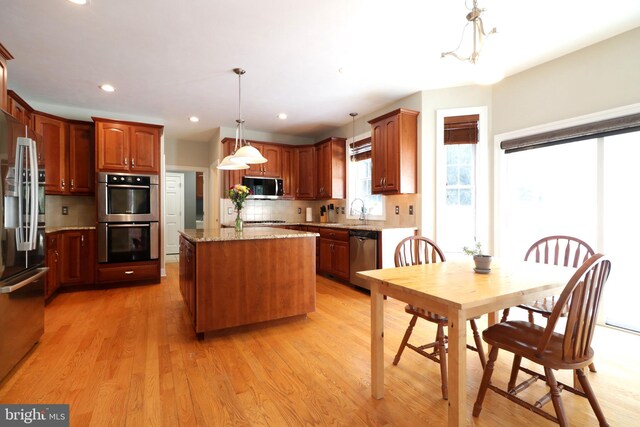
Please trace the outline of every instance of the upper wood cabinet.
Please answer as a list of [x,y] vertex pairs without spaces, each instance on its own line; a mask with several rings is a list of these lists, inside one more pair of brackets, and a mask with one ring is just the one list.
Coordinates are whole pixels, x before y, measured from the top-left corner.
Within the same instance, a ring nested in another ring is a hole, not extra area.
[[[46,172],[45,177],[45,194],[63,194],[68,191],[68,187],[66,153],[68,129],[68,123],[61,119],[54,118],[40,114],[34,114],[35,131],[42,136],[43,140]],[[38,149],[39,157],[42,151]]]
[[315,196],[319,199],[341,199],[345,197],[346,157],[346,140],[342,138],[331,137],[320,142],[316,145],[316,175]]
[[244,176],[251,176],[281,177],[282,173],[281,162],[281,155],[282,151],[280,146],[270,144],[255,142],[250,142],[253,147],[257,149],[267,160],[267,163],[257,164],[251,164],[249,169],[244,170]]
[[295,198],[300,199],[315,199],[315,146],[303,146],[296,149],[295,164]]
[[84,122],[73,122],[40,113],[34,113],[35,132],[42,136],[42,150],[38,149],[39,155],[42,151],[46,169],[45,180],[45,194],[73,195],[89,195],[94,194],[94,151],[93,124]]
[[417,189],[417,117],[420,112],[404,109],[398,109],[370,121],[371,126],[372,160],[372,193],[384,194],[415,193]]
[[69,192],[72,194],[94,194],[95,190],[94,145],[94,126],[90,123],[80,123],[74,122],[69,124],[68,155],[68,164]]
[[7,92],[7,61],[13,59],[12,55],[6,50],[2,44],[0,44],[0,108],[9,111],[8,105]]
[[22,123],[27,126],[31,128],[35,128],[33,120],[34,110],[19,96],[13,91],[9,90],[7,93],[7,111]]
[[160,138],[162,130],[162,126],[125,122],[119,122],[97,118],[93,118],[96,125],[96,145],[97,167],[98,171],[111,171],[153,173],[160,173]]
[[295,157],[296,149],[292,147],[283,147],[282,150],[281,162],[282,166],[283,192],[283,198],[291,199],[295,197],[294,190],[296,188],[295,177]]

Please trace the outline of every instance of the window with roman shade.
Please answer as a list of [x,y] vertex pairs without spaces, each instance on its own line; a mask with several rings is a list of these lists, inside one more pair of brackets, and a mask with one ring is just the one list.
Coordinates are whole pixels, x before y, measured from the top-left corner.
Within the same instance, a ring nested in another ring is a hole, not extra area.
[[368,137],[355,142],[351,146],[351,161],[360,161],[372,158],[371,157],[371,139],[372,138]]

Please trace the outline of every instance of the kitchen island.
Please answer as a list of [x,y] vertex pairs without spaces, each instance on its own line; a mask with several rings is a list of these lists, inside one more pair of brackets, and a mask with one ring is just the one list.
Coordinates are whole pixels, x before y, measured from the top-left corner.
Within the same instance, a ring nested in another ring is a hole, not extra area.
[[205,332],[221,330],[297,316],[302,316],[315,310],[316,286],[315,246],[316,233],[265,227],[254,227],[237,234],[234,229],[189,229],[180,231],[180,288],[198,338],[202,339]]

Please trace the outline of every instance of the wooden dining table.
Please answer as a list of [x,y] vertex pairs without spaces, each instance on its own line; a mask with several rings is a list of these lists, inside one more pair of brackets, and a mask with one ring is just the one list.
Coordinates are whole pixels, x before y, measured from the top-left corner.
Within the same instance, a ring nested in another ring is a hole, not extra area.
[[467,408],[466,395],[466,364],[467,320],[487,313],[489,326],[498,322],[498,310],[530,302],[543,297],[559,294],[576,270],[572,268],[528,262],[507,263],[494,259],[490,274],[474,273],[472,259],[461,259],[445,262],[357,272],[358,276],[368,281],[371,286],[371,366],[372,396],[377,399],[384,398],[384,295],[448,317],[448,379],[449,389],[448,426],[465,426],[470,412]]

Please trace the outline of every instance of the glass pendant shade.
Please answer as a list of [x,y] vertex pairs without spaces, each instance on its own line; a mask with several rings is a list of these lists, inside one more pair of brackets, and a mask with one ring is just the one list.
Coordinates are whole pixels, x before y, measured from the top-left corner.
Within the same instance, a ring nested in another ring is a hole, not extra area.
[[231,159],[231,161],[236,162],[247,164],[259,164],[266,163],[267,159],[254,147],[249,145],[242,145],[236,152]]
[[247,169],[249,168],[248,164],[243,163],[235,161],[233,158],[234,157],[230,155],[225,157],[222,161],[217,167],[218,169],[225,170],[238,170]]

